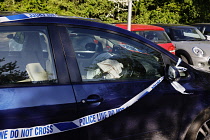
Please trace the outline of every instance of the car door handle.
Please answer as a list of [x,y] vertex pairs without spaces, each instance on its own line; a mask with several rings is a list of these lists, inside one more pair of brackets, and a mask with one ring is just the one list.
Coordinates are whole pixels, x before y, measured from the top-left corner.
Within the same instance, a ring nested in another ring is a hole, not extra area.
[[93,95],[88,96],[87,99],[82,99],[81,102],[84,103],[96,103],[104,101],[103,100],[103,98],[102,98],[98,95],[93,94]]

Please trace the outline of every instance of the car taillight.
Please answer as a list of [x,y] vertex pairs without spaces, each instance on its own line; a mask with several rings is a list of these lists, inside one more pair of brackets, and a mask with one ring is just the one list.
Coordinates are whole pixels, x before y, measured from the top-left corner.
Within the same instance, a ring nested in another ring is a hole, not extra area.
[[171,45],[168,49],[168,51],[175,55],[175,46]]

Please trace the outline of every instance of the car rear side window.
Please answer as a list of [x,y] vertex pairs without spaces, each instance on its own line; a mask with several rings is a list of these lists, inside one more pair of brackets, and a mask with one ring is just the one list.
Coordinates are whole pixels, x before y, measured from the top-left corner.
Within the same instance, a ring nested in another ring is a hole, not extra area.
[[163,75],[163,63],[162,58],[160,53],[147,46],[143,44],[116,34],[106,32],[87,29],[75,28],[68,28],[70,38],[75,52],[81,75],[83,81],[90,81],[113,80],[128,80],[151,79],[156,79]]
[[57,82],[57,77],[55,71],[54,61],[53,60],[50,42],[47,31],[47,28],[42,26],[2,26],[0,29],[0,85],[19,83],[53,83]]

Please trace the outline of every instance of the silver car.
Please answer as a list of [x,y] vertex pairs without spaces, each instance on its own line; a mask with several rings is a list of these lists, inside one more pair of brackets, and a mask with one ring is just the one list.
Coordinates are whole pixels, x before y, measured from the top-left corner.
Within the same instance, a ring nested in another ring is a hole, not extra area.
[[195,27],[187,25],[169,24],[154,24],[157,26],[163,27],[171,39],[174,44],[176,48],[176,55],[181,58],[186,62],[191,65],[192,65],[196,68],[203,69],[201,70],[209,71],[210,69],[210,41],[206,40],[206,37]]

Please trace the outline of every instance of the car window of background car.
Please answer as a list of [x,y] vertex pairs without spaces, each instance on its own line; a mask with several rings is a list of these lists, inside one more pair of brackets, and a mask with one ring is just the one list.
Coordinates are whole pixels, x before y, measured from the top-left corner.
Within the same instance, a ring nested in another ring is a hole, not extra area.
[[168,28],[164,28],[166,33],[169,34],[170,34],[170,29]]
[[195,26],[202,34],[204,34],[207,40],[210,40],[210,26],[209,26],[205,24],[200,24],[202,25],[198,24],[194,24],[191,26]]
[[204,34],[206,35],[210,35],[210,26],[205,26],[204,29],[205,27]]
[[204,35],[205,35],[207,40],[210,40],[210,26],[204,26],[204,27],[203,31],[204,29]]
[[1,55],[0,62],[0,75],[1,79],[0,84],[27,83],[25,82],[32,83],[46,83],[57,82],[57,77],[55,71],[54,62],[52,56],[51,50],[46,27],[26,26],[7,26],[3,27],[0,27],[0,57]]
[[156,44],[161,43],[171,43],[170,39],[169,38],[165,32],[163,31],[133,31],[133,32],[146,38],[149,40],[151,40],[153,42],[158,43]]
[[182,41],[190,40],[188,41],[199,40],[205,40],[205,38],[203,34],[196,28],[175,28],[173,29],[174,39],[176,41],[181,41],[184,40]]
[[[89,81],[112,80],[123,80],[152,79],[156,79],[163,75],[163,67],[164,65],[162,60],[161,53],[158,52],[143,44],[122,36],[106,32],[99,31],[87,29],[77,28],[68,28],[69,33],[72,44],[75,51],[81,75],[83,81]],[[79,39],[83,33],[88,37],[93,37],[89,40],[85,40]],[[77,40],[83,41],[76,44]],[[77,44],[83,44],[81,46]],[[74,36],[71,35],[74,34]]]

